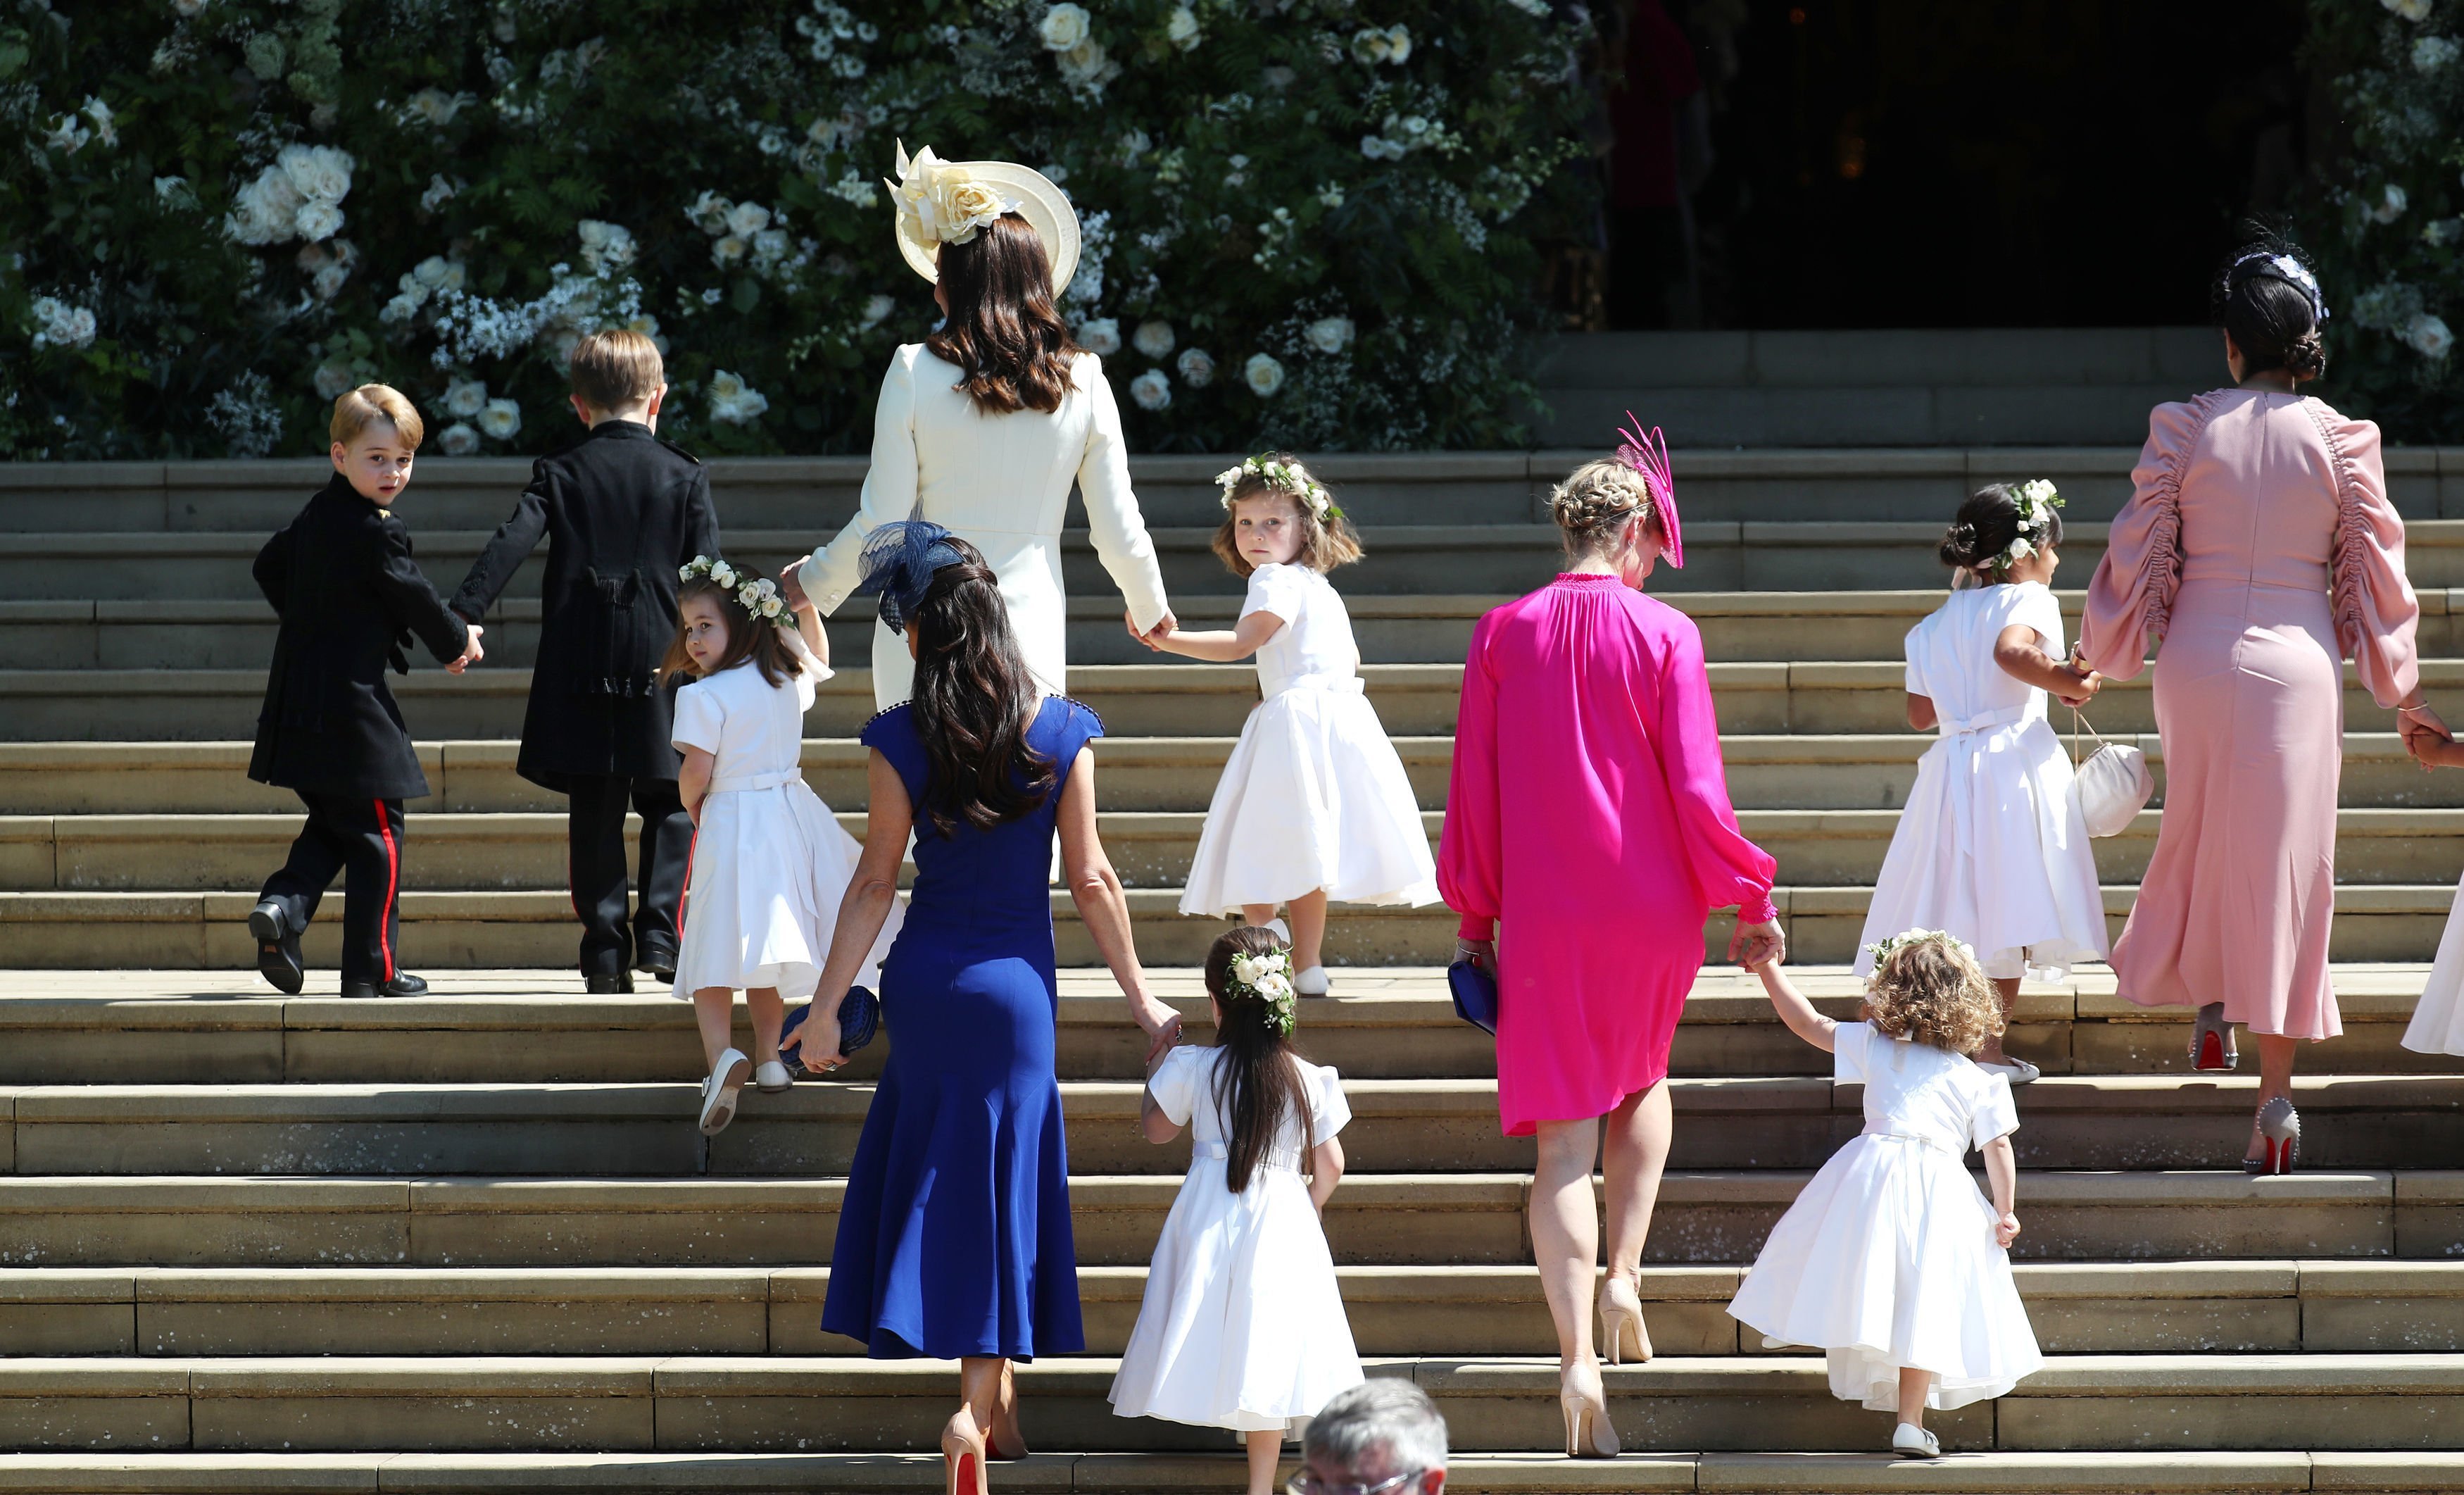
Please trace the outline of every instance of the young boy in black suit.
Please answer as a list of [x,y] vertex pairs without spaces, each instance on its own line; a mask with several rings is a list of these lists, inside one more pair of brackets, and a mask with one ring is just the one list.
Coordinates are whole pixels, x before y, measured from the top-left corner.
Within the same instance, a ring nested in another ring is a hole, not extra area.
[[[583,926],[579,963],[589,993],[630,992],[633,969],[671,981],[680,942],[678,921],[694,829],[677,794],[681,757],[671,742],[672,694],[658,684],[659,666],[674,636],[679,568],[697,556],[720,553],[707,474],[694,458],[655,434],[666,387],[658,348],[641,333],[622,329],[582,339],[570,357],[571,404],[588,431],[566,449],[536,463],[534,479],[457,590],[451,606],[475,626],[543,536],[549,539],[539,641],[517,768],[524,779],[569,797],[569,875],[574,908]],[[627,802],[641,817],[638,907],[628,924],[624,832]]]
[[429,793],[409,735],[385,681],[386,668],[407,673],[407,646],[413,634],[456,673],[481,657],[481,632],[448,609],[413,560],[409,536],[392,508],[407,486],[424,426],[410,402],[389,386],[367,384],[336,400],[329,431],[335,475],[259,553],[253,574],[281,620],[249,773],[252,779],[297,791],[309,814],[285,864],[264,886],[248,922],[258,945],[257,968],[275,988],[296,995],[305,978],[298,939],[338,869],[347,872],[340,994],[346,998],[418,996],[428,990],[424,979],[401,971],[397,955],[405,800]]

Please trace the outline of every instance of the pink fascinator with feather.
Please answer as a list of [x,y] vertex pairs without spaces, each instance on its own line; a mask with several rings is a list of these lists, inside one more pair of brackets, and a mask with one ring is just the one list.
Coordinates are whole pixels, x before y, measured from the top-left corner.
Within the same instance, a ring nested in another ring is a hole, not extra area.
[[1684,563],[1679,517],[1673,495],[1673,479],[1667,451],[1661,429],[1655,426],[1646,437],[1632,411],[1625,413],[1629,427],[1619,428],[1620,443],[1615,454],[1617,460],[1642,477],[1663,536],[1662,552],[1672,566],[1682,569]]

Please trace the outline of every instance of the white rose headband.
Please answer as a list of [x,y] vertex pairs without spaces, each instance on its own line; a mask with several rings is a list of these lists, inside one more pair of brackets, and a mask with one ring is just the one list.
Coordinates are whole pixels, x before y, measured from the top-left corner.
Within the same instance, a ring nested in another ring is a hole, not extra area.
[[1219,473],[1217,479],[1221,492],[1221,503],[1226,514],[1232,513],[1235,490],[1246,479],[1255,479],[1270,491],[1288,495],[1305,507],[1319,523],[1345,517],[1342,509],[1334,503],[1330,493],[1300,465],[1252,455],[1237,466]]
[[768,579],[756,580],[743,576],[723,560],[698,555],[678,569],[679,582],[690,582],[702,575],[732,595],[734,601],[755,619],[770,622],[791,634],[797,625],[774,583]]
[[1224,997],[1227,1000],[1255,1000],[1265,1004],[1266,1023],[1280,1035],[1288,1038],[1295,1024],[1295,990],[1291,978],[1288,955],[1279,951],[1262,955],[1244,955],[1234,957],[1226,973]]
[[1985,563],[1997,571],[2006,570],[2034,554],[2049,540],[2056,512],[2065,506],[2055,486],[2050,480],[2035,479],[2017,486],[2012,493],[2018,511],[2017,535],[2004,551]]
[[1874,956],[1874,976],[1868,979],[1868,988],[1881,978],[1895,956],[1903,951],[1924,944],[1935,942],[1974,961],[1974,950],[1966,942],[1945,932],[1913,928],[1876,943],[1864,945],[1863,950]]

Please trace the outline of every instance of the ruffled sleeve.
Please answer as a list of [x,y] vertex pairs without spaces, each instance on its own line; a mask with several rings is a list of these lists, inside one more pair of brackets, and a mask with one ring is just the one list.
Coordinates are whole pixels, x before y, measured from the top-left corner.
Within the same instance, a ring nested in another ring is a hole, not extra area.
[[715,691],[702,680],[686,685],[678,692],[672,711],[671,745],[680,750],[698,749],[715,756],[719,749],[725,712]]
[[1502,796],[1498,774],[1497,682],[1488,665],[1489,644],[1499,615],[1491,612],[1475,627],[1463,671],[1445,811],[1437,864],[1441,891],[1445,904],[1460,914],[1459,937],[1476,943],[1490,939],[1502,909]]
[[2387,498],[2379,430],[2372,421],[2347,419],[2317,400],[2303,401],[2327,449],[2338,486],[2339,521],[2333,552],[2332,610],[2340,651],[2353,659],[2359,678],[2382,708],[2394,708],[2418,683],[2416,638],[2419,604],[2405,573],[2405,525]]
[[2107,548],[2090,583],[2080,633],[2080,649],[2090,666],[2111,678],[2134,678],[2145,670],[2149,643],[2166,634],[2181,569],[2179,484],[2190,454],[2213,409],[2206,396],[2194,402],[2159,404],[2151,413],[2149,436],[2132,474],[2133,495],[2110,527]]
[[1771,895],[1777,867],[1773,858],[1742,834],[1726,783],[1718,726],[1699,628],[1682,614],[1674,616],[1659,691],[1660,718],[1649,731],[1658,749],[1687,863],[1704,904],[1712,910],[1735,906],[1741,924],[1776,922],[1777,912]]

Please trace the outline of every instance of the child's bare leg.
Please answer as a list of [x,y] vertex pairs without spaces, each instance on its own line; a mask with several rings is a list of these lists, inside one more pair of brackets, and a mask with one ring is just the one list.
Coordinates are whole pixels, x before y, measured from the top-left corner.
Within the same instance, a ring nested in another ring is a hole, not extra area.
[[1922,1428],[1926,1399],[1932,1378],[1932,1373],[1918,1368],[1903,1367],[1899,1371],[1898,1422]]
[[1284,1436],[1280,1430],[1248,1431],[1244,1434],[1248,1477],[1247,1495],[1273,1495],[1273,1481],[1279,1465]]
[[1289,905],[1293,946],[1291,963],[1295,973],[1323,964],[1322,946],[1328,919],[1328,898],[1322,888],[1292,899]]
[[1264,927],[1271,923],[1275,916],[1276,904],[1251,904],[1243,906],[1242,912],[1243,922],[1251,927]]
[[704,1070],[715,1067],[719,1056],[732,1046],[734,993],[730,988],[713,987],[696,990],[693,995],[697,1025],[704,1052]]
[[747,989],[745,994],[750,1016],[755,1046],[753,1057],[757,1064],[770,1063],[780,1059],[780,1043],[784,1015],[782,999],[776,988]]
[[[1992,983],[1999,996],[2003,1014],[2007,1023],[2013,1010],[2021,982],[2019,978],[1993,978]],[[2004,1049],[2004,1035],[1997,1034],[1987,1038],[1984,1044],[1974,1056],[1975,1062],[1981,1064],[2005,1064],[2009,1062]]]

